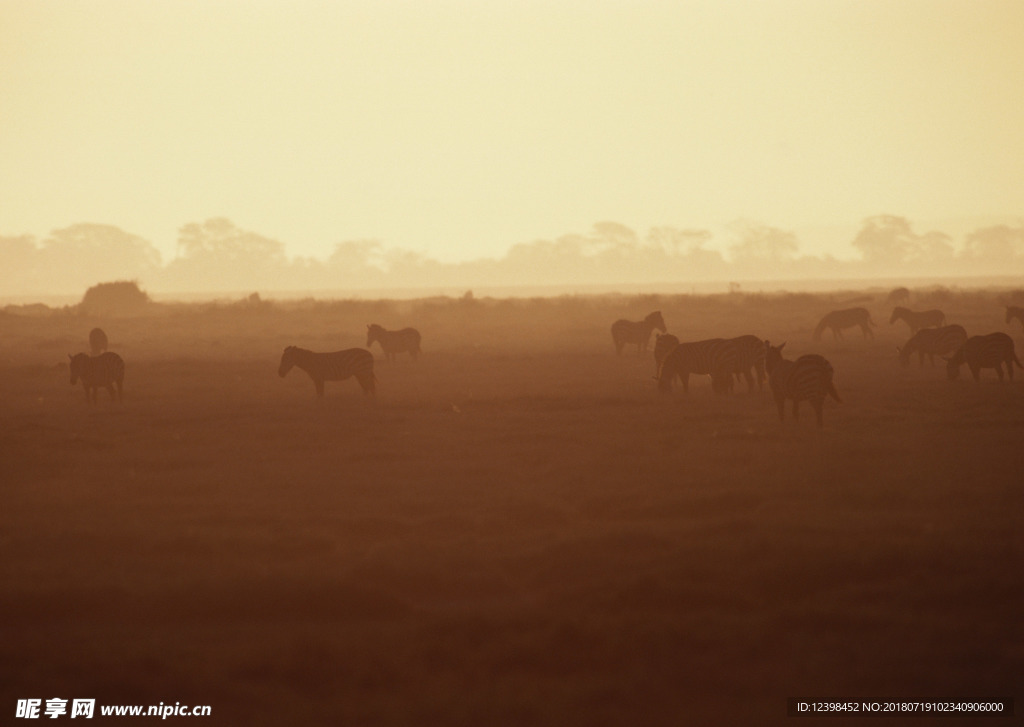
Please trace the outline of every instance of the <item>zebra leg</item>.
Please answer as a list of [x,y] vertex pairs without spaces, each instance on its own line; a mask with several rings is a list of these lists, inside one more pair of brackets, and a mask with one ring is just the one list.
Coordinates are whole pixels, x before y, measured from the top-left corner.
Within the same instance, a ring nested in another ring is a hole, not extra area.
[[816,413],[817,425],[819,428],[823,428],[823,398],[816,398],[811,400],[812,405]]
[[117,399],[119,403],[123,401],[123,384],[121,380],[117,380]]
[[775,393],[775,398],[779,416],[780,422],[784,422],[784,417],[785,399],[784,395],[780,395],[779,393]]
[[115,401],[115,392],[113,384],[109,383],[105,388],[109,391],[111,403]]
[[[972,373],[973,377],[976,382],[980,383],[980,367],[974,364],[969,364],[970,369]],[[999,375],[1000,381],[1002,378],[1002,373],[1001,369],[997,368]]]

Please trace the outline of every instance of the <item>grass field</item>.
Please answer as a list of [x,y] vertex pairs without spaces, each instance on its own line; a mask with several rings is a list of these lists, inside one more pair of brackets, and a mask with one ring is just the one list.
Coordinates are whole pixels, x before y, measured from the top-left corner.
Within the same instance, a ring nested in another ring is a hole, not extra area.
[[[242,725],[592,725],[785,724],[787,697],[814,701],[1019,699],[1024,667],[1022,560],[1024,513],[1024,371],[1014,383],[946,379],[943,367],[899,367],[894,348],[909,336],[880,298],[866,303],[878,325],[874,341],[851,329],[843,341],[810,339],[819,317],[851,296],[836,295],[584,297],[522,300],[310,301],[245,308],[228,305],[163,306],[142,317],[98,320],[60,313],[38,317],[0,315],[0,574],[0,713],[12,718],[18,698],[95,698],[98,704],[210,704],[213,715],[196,723]],[[823,431],[806,404],[801,422],[779,423],[768,392],[715,396],[704,377],[666,397],[656,392],[651,354],[615,356],[608,327],[617,317],[637,320],[657,308],[681,340],[752,333],[786,344],[788,354],[821,353],[832,362],[843,403],[827,402]],[[329,384],[321,402],[303,371],[278,378],[277,363],[286,344],[327,351],[364,345],[369,322],[418,328],[424,336],[421,360],[377,361],[378,396],[365,398],[353,380]],[[88,406],[81,388],[69,386],[66,354],[82,351],[94,325],[101,325],[128,366],[123,403]],[[1005,325],[998,293],[946,293],[938,306],[971,334],[1009,331],[1024,356],[1021,330]]]

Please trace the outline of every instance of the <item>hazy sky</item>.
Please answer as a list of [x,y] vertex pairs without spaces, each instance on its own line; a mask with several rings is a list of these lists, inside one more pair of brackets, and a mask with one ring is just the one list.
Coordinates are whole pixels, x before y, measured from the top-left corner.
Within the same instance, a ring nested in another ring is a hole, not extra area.
[[[656,225],[715,228],[742,218],[790,230],[837,223],[855,228],[866,216],[889,213],[916,221],[1024,214],[1024,3],[1019,0],[766,0],[758,1],[514,0],[313,2],[308,0],[0,0],[0,235],[35,234],[81,222],[112,224],[145,237],[171,256],[180,225],[223,215],[240,227],[286,242],[289,253],[326,257],[338,241],[366,237],[447,260],[499,256],[515,243],[585,231],[596,221],[615,220],[644,233]],[[821,242],[801,236],[802,250],[815,253]]]

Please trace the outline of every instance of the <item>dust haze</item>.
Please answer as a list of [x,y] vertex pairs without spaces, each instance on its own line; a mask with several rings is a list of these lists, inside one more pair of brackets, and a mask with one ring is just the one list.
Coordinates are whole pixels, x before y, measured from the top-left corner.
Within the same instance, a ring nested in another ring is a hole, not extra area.
[[[813,293],[577,296],[502,298],[473,295],[402,300],[280,299],[256,294],[214,302],[157,303],[132,284],[94,287],[79,306],[9,305],[0,315],[0,448],[4,485],[0,663],[4,710],[27,698],[95,698],[98,704],[211,705],[210,724],[608,724],[783,724],[788,700],[989,700],[1019,697],[1022,492],[1019,473],[1024,374],[1000,383],[992,369],[948,381],[945,362],[901,365],[896,351],[911,335],[904,321],[889,322],[894,305],[939,310],[971,335],[1003,331],[1022,349],[1022,326],[1006,309],[1024,302],[1020,289],[880,288]],[[616,353],[609,328],[616,319],[639,321],[655,310],[683,342],[751,334],[784,345],[788,357],[817,352],[831,362],[842,403],[827,401],[820,431],[808,406],[780,424],[768,383],[716,395],[707,376],[692,376],[688,391],[658,392],[652,350]],[[365,347],[370,323],[422,333],[421,354],[388,360],[374,342],[375,396],[365,395],[355,380],[327,381],[323,399],[302,369],[278,376],[282,351],[292,345],[323,352]],[[81,385],[69,386],[68,354],[87,352],[94,327],[125,362],[123,402],[87,403]],[[854,306],[869,311],[871,337],[856,328],[814,337],[824,315]]]

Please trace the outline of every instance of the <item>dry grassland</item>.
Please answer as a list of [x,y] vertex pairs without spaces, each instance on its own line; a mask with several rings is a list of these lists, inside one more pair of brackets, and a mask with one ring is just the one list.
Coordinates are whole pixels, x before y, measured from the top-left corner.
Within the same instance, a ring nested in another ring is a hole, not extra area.
[[[138,319],[0,316],[0,546],[3,552],[0,600],[0,713],[12,718],[17,698],[96,698],[98,704],[209,704],[213,713],[202,725],[577,725],[788,724],[785,700],[979,699],[1018,697],[1024,667],[1022,567],[1024,370],[1013,384],[946,379],[943,368],[899,368],[894,347],[909,337],[904,324],[891,325],[881,295],[868,305],[878,325],[874,342],[852,329],[843,341],[810,341],[817,319],[844,295],[618,297],[457,301],[279,303],[249,310],[227,306],[170,306]],[[651,354],[615,356],[608,326],[618,317],[638,320],[657,308],[681,340],[752,333],[787,344],[790,354],[821,352],[832,362],[843,403],[827,402],[823,432],[806,404],[802,421],[779,424],[768,393],[713,395],[707,379],[694,380],[689,395],[658,396]],[[365,345],[365,324],[419,328],[424,354],[388,365],[377,347],[378,397],[367,400],[353,380],[329,384],[321,402],[303,371],[277,377],[280,352],[289,343],[324,351]],[[91,327],[101,324],[127,365],[124,403],[87,406],[81,387],[69,387],[66,353],[83,351]],[[971,334],[1010,331],[1024,356],[1024,337],[1005,323],[997,294],[946,294],[939,307]]]

